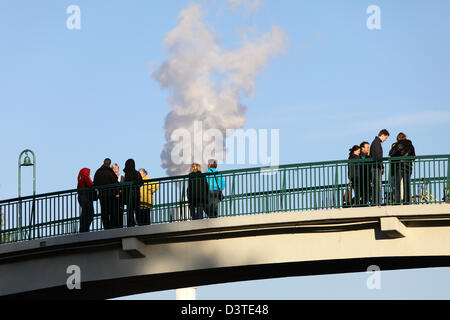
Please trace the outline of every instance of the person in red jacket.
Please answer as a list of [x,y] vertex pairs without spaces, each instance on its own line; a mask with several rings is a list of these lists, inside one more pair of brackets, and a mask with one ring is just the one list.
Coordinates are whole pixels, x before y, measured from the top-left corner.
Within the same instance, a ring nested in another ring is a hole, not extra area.
[[77,186],[78,192],[78,201],[81,207],[80,224],[80,233],[85,232],[89,232],[90,226],[93,220],[94,214],[93,200],[94,200],[94,190],[83,190],[84,188],[93,188],[93,183],[90,177],[90,169],[84,168],[80,170],[78,177],[78,182]]

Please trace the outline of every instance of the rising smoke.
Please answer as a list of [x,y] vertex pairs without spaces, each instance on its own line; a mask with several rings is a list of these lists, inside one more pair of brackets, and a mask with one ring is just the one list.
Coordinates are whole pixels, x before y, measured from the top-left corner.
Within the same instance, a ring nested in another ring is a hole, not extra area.
[[[269,59],[282,52],[286,46],[287,38],[281,27],[273,26],[270,32],[263,34],[254,41],[244,40],[240,48],[233,50],[228,50],[222,47],[215,36],[202,21],[202,7],[198,4],[192,4],[180,13],[177,27],[167,34],[163,44],[168,49],[168,59],[156,68],[152,75],[162,88],[171,90],[168,102],[171,110],[165,120],[165,138],[167,142],[161,154],[162,166],[169,176],[186,174],[189,169],[189,162],[182,165],[174,163],[171,155],[176,143],[171,138],[173,132],[181,128],[187,130],[193,135],[195,121],[202,121],[203,130],[218,129],[226,138],[226,129],[240,129],[245,126],[247,106],[242,105],[241,100],[243,96],[249,97],[253,94],[256,77],[267,64]],[[196,153],[202,152],[202,146],[195,148],[192,144],[192,160]]]

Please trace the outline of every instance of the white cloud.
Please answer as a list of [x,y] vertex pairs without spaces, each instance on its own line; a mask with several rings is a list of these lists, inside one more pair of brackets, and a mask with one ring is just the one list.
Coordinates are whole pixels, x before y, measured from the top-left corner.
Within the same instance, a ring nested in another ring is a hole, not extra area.
[[250,10],[251,11],[255,11],[260,7],[261,3],[261,1],[259,0],[228,0],[228,4],[230,8],[234,10],[235,9],[242,6]]

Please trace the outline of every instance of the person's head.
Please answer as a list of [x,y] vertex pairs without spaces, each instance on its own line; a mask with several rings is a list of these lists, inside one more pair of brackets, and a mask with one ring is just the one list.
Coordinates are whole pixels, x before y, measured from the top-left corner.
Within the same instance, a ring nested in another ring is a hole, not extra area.
[[103,163],[104,166],[110,167],[111,165],[111,160],[112,159],[106,158]]
[[354,154],[358,156],[360,155],[360,150],[361,152],[360,146],[356,145],[355,145],[349,150],[350,152],[350,154]]
[[88,168],[84,168],[80,170],[78,177],[78,181],[81,182],[85,177],[89,177],[90,175],[90,169]]
[[118,175],[119,173],[119,167],[117,163],[114,163],[112,166],[112,168],[115,174]]
[[361,153],[362,152],[366,154],[369,154],[370,150],[370,144],[367,142],[365,141],[360,144]]
[[135,161],[132,159],[128,159],[125,164],[124,172],[126,173],[128,172],[132,173],[130,172],[134,172],[136,171],[135,166]]
[[139,169],[139,173],[140,173],[142,178],[146,177],[148,173],[147,172],[144,168],[140,168],[142,169]]
[[210,159],[208,162],[208,169],[211,168],[213,168],[217,169],[217,161],[213,159]]
[[191,165],[190,172],[191,173],[196,173],[201,172],[201,167],[198,163],[194,163]]
[[397,138],[397,142],[401,141],[402,140],[406,140],[407,138],[406,134],[405,134],[401,132],[401,133],[398,134]]
[[379,132],[378,136],[382,142],[385,142],[388,138],[390,136],[390,132],[389,134],[388,130],[384,129]]
[[85,176],[89,177],[90,173],[90,169],[88,168],[85,168],[81,169],[79,173],[79,177],[84,176]]

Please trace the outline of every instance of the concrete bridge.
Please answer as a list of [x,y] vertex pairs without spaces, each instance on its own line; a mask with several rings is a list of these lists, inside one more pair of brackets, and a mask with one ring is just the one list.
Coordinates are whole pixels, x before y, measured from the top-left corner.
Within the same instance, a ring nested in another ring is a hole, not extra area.
[[[432,205],[407,205],[323,210],[304,212],[285,212],[201,220],[95,232],[5,244],[0,246],[0,297],[7,298],[105,299],[148,292],[239,281],[295,276],[329,274],[366,271],[369,266],[376,265],[385,270],[450,266],[450,204],[436,204]],[[74,285],[80,279],[80,289],[68,289]]]
[[[379,190],[373,188],[370,173],[375,163],[368,161],[340,161],[287,165],[274,168],[255,168],[221,172],[226,186],[223,192],[224,200],[220,202],[218,219],[191,220],[186,195],[189,177],[185,176],[156,179],[146,183],[142,188],[148,187],[153,183],[159,184],[159,189],[153,194],[152,225],[104,230],[99,202],[95,206],[95,218],[88,233],[79,233],[80,212],[77,200],[79,190],[71,190],[0,201],[0,298],[57,298],[102,299],[149,292],[238,281],[307,275],[329,274],[366,271],[369,266],[376,265],[383,270],[450,266],[450,155],[394,159],[388,158],[383,160],[386,172]],[[135,186],[131,184],[118,184],[110,186],[98,187],[82,191],[128,195]],[[400,186],[395,171],[403,170],[402,166],[408,166],[408,172],[412,172],[411,181]],[[359,185],[366,185],[357,197],[355,186],[348,186],[349,172],[360,175]],[[405,190],[409,190],[412,198],[405,197]],[[380,196],[375,202],[373,195],[378,192]]]

